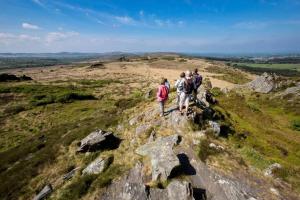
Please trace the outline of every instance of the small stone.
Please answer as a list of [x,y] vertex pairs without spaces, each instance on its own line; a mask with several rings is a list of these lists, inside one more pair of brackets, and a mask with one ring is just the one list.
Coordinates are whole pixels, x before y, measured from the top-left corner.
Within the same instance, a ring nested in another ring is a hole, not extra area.
[[278,169],[282,169],[282,167],[279,163],[275,163],[271,165],[264,171],[264,175],[267,176],[272,177],[273,176],[273,172]]
[[46,199],[53,191],[51,184],[49,184],[45,186],[39,193],[39,194],[34,197],[33,200],[39,200]]
[[271,193],[272,193],[277,196],[279,196],[280,195],[278,190],[274,188],[270,188]]
[[221,130],[220,126],[217,122],[211,121],[209,121],[209,125],[211,130],[213,131],[214,135],[218,137],[220,134]]

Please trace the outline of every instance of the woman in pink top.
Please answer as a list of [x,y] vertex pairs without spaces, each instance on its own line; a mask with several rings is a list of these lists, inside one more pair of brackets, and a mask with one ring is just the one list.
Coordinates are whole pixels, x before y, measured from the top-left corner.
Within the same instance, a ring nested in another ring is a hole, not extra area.
[[157,101],[159,102],[160,112],[161,112],[160,116],[164,116],[164,107],[165,103],[168,98],[168,94],[169,90],[166,86],[165,84],[165,80],[163,77],[158,88],[157,97]]

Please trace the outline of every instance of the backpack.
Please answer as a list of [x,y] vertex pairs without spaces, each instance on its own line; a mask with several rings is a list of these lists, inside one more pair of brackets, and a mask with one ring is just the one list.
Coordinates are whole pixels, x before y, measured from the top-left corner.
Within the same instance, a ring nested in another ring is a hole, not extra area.
[[198,74],[195,74],[194,77],[194,81],[197,88],[202,84],[202,76]]
[[180,79],[177,87],[177,91],[182,92],[184,89],[184,84],[185,80],[183,79],[181,79],[181,81]]
[[193,85],[193,80],[191,79],[186,79],[184,83],[184,90],[183,90],[185,94],[191,94],[194,88]]
[[169,92],[167,87],[166,86],[162,86],[161,91],[160,97],[163,101],[168,99],[168,94]]

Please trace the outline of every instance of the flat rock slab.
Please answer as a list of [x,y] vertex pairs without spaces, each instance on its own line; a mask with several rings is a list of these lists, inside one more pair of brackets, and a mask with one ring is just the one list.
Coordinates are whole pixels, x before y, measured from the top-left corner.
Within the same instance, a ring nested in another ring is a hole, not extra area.
[[171,173],[174,168],[180,165],[180,163],[177,156],[176,155],[173,151],[173,146],[177,144],[179,141],[179,137],[176,133],[176,135],[172,135],[170,136],[157,138],[154,142],[150,142],[136,149],[136,153],[143,156],[149,156],[151,160],[152,174],[152,181],[162,181],[167,180]]
[[82,172],[84,174],[92,175],[93,174],[99,174],[106,170],[112,162],[113,161],[113,157],[105,158],[101,158],[101,157],[96,159],[85,168]]
[[94,151],[101,149],[114,149],[118,147],[120,143],[120,139],[114,136],[115,135],[111,132],[107,132],[102,130],[96,130],[80,141],[79,147],[77,150],[77,152],[81,152]]
[[191,185],[191,183],[184,181],[173,180],[167,187],[166,189],[150,189],[150,198],[148,199],[155,200],[194,200],[193,193],[193,189]]

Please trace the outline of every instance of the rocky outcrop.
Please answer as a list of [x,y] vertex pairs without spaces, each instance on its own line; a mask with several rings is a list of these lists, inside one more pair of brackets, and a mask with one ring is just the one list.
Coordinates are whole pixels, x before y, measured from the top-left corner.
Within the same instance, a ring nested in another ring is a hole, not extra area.
[[145,185],[144,180],[145,182],[145,177],[143,173],[143,166],[141,163],[137,163],[135,167],[129,171],[128,175],[125,176],[118,181],[114,182],[106,188],[106,191],[96,200],[194,200],[193,195],[193,189],[190,182],[185,181],[173,180],[167,187],[166,189],[152,188]]
[[102,159],[101,157],[96,159],[85,168],[82,172],[84,174],[92,175],[93,174],[99,174],[106,170],[113,161],[113,157],[103,158]]
[[120,139],[114,136],[112,132],[108,132],[101,130],[96,130],[83,139],[81,141],[79,145],[80,146],[77,150],[77,152],[96,151],[94,150],[103,149],[113,149],[118,147],[120,143]]
[[262,93],[268,93],[274,90],[278,87],[278,81],[279,77],[275,74],[273,74],[263,73],[262,75],[258,77],[254,80],[246,84],[247,87],[257,92]]
[[155,181],[163,181],[167,180],[171,173],[174,168],[180,165],[180,163],[177,157],[173,151],[173,146],[179,143],[179,136],[177,135],[172,135],[170,136],[161,138],[157,138],[154,142],[150,142],[136,149],[136,153],[143,156],[149,156],[151,160],[152,174],[152,180]]
[[166,189],[150,189],[150,198],[148,199],[155,200],[194,200],[193,193],[193,189],[190,182],[174,180],[168,185]]
[[144,185],[143,180],[143,176],[142,169],[143,167],[141,163],[137,163],[134,168],[130,170],[128,175],[125,176],[120,180],[111,184],[106,190],[97,200],[147,200],[148,198],[148,188]]
[[33,199],[34,200],[42,200],[47,198],[53,191],[52,186],[49,184],[45,186]]

